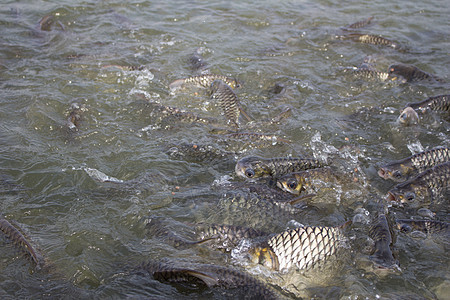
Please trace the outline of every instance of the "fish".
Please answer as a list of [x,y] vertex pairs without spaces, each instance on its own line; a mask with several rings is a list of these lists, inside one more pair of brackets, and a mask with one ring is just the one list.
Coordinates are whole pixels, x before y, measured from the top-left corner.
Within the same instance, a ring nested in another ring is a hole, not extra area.
[[212,83],[216,80],[220,80],[224,82],[233,89],[238,88],[240,85],[236,79],[221,75],[213,74],[203,74],[205,75],[194,76],[182,79],[176,80],[169,85],[170,90],[175,90],[184,86],[196,86],[206,88],[210,88]]
[[140,265],[138,268],[146,271],[155,279],[162,282],[178,283],[183,282],[193,283],[199,286],[216,287],[228,289],[237,288],[244,294],[243,298],[256,299],[279,299],[280,295],[273,289],[263,282],[246,273],[234,268],[210,264],[190,263],[182,263],[149,261]]
[[[55,23],[55,19],[54,16],[50,15],[45,15],[47,16],[42,17],[39,22],[38,24],[39,24],[38,26],[41,31],[51,31],[54,23]],[[62,31],[65,31],[65,29],[63,25],[60,21],[58,21],[56,22]]]
[[378,35],[365,34],[355,33],[351,33],[346,35],[340,37],[340,38],[347,39],[351,39],[355,41],[368,44],[379,45],[387,46],[395,49],[399,49],[401,47],[398,43]]
[[200,49],[197,49],[189,58],[188,60],[192,70],[196,71],[201,70],[206,68],[208,64],[207,63],[203,57],[200,52],[201,52]]
[[7,220],[3,218],[0,218],[0,231],[2,231],[6,237],[12,241],[12,243],[18,247],[26,253],[36,265],[36,269],[39,270],[44,266],[44,259],[42,255],[33,247],[25,236],[21,233],[21,229],[17,224],[13,225]]
[[445,94],[443,95],[439,95],[430,97],[420,102],[412,103],[408,103],[407,106],[410,107],[416,111],[423,112],[428,111],[426,110],[441,111],[450,111],[450,96],[449,94]]
[[387,218],[384,214],[380,214],[376,220],[374,221],[369,230],[369,237],[375,242],[373,252],[369,258],[376,263],[379,268],[387,269],[398,269],[398,260],[395,259],[392,251],[394,244],[394,235],[392,229],[389,225]]
[[325,164],[317,159],[309,158],[294,158],[290,157],[282,158],[270,158],[268,159],[255,156],[247,156],[238,161],[235,167],[235,171],[238,176],[244,178],[253,179],[261,177],[266,177],[270,176],[275,178],[286,174],[325,166]]
[[389,73],[385,72],[382,72],[365,67],[361,67],[363,68],[350,68],[344,69],[344,73],[349,71],[355,76],[359,78],[363,78],[372,80],[373,79],[379,80],[382,81],[387,81],[390,77]]
[[261,244],[254,247],[249,250],[250,257],[253,263],[258,263],[277,271],[286,271],[295,265],[299,269],[311,269],[317,262],[325,260],[336,253],[337,249],[344,244],[344,237],[343,228],[352,222],[348,223],[338,227],[312,226],[306,226],[288,230],[273,236]]
[[403,159],[384,165],[379,168],[378,175],[384,179],[390,179],[397,182],[405,181],[407,179],[412,175],[422,172],[436,165],[450,161],[450,149],[447,147],[436,147],[413,155]]
[[303,192],[314,193],[316,190],[316,186],[321,184],[319,182],[328,182],[335,179],[332,170],[328,167],[324,167],[320,168],[311,169],[303,171],[291,173],[283,176],[277,179],[277,186],[284,191],[293,194],[297,195]]
[[399,123],[404,125],[407,126],[414,125],[419,123],[419,117],[417,113],[413,108],[408,106],[409,107],[404,108],[400,114],[398,118]]
[[199,223],[196,227],[201,240],[208,239],[214,239],[216,243],[215,244],[217,248],[229,250],[235,247],[244,239],[254,239],[259,237],[268,235],[266,232],[254,229],[255,228],[241,226],[231,225],[209,224]]
[[441,81],[440,79],[433,75],[425,72],[416,67],[416,66],[404,64],[394,64],[390,66],[389,65],[388,72],[391,76],[395,76],[393,75],[399,76],[403,78],[408,82],[413,82],[425,80],[430,81]]
[[414,230],[421,231],[428,234],[434,234],[445,233],[448,235],[450,232],[450,224],[447,222],[433,220],[421,219],[423,220],[401,219],[396,220],[398,229],[403,232],[410,232]]
[[371,23],[371,21],[375,18],[372,16],[364,20],[353,23],[345,27],[345,28],[350,29],[359,29],[365,27]]
[[424,200],[431,197],[439,191],[448,188],[450,183],[450,162],[446,162],[435,166],[422,172],[410,179],[397,185],[388,192],[387,200],[392,202],[401,203],[410,203],[416,200]]
[[239,116],[241,112],[246,117],[249,122],[252,119],[244,112],[240,106],[238,99],[236,95],[232,89],[228,84],[221,80],[215,80],[211,85],[210,90],[212,100],[213,99],[218,100],[221,107],[224,112],[224,114],[227,119],[234,127],[239,128]]
[[70,131],[77,131],[79,130],[80,122],[82,118],[82,114],[87,110],[85,106],[78,103],[72,103],[71,105],[71,109],[68,116],[66,120],[66,125]]

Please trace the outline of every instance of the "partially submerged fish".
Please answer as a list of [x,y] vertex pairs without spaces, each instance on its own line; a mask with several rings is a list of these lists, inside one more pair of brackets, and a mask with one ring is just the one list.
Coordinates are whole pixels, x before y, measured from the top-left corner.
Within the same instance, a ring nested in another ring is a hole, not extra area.
[[201,240],[210,239],[214,239],[214,244],[217,248],[229,250],[235,247],[244,239],[254,239],[262,236],[266,236],[267,233],[255,229],[251,227],[247,227],[232,225],[206,224],[199,224],[196,226]]
[[378,175],[384,179],[390,179],[396,181],[404,181],[413,174],[416,174],[424,171],[436,165],[450,161],[450,149],[447,147],[437,147],[413,155],[404,159],[390,163],[381,167],[378,172]]
[[381,213],[376,220],[369,230],[369,236],[375,243],[373,252],[370,258],[381,268],[398,269],[398,261],[394,258],[392,250],[394,244],[392,228],[390,227],[387,219],[385,215]]
[[399,117],[398,118],[399,123],[400,123],[406,126],[414,125],[419,123],[419,117],[416,111],[412,108],[408,106],[401,112]]
[[381,72],[370,68],[362,67],[364,68],[354,68],[344,69],[344,72],[350,72],[355,76],[359,78],[372,79],[380,80],[381,81],[385,81],[389,79],[389,73],[385,72]]
[[449,94],[445,94],[443,95],[439,95],[430,97],[420,102],[413,103],[409,103],[407,106],[417,111],[424,112],[428,110],[439,111],[450,111],[450,96]]
[[139,266],[139,269],[145,270],[155,279],[162,282],[169,282],[174,283],[187,282],[210,287],[219,287],[227,289],[238,288],[245,294],[244,298],[259,299],[279,299],[280,296],[273,290],[269,286],[248,274],[233,268],[209,264],[190,263],[178,264],[170,262],[158,262],[150,261]]
[[422,220],[402,219],[396,220],[398,229],[404,232],[410,232],[414,230],[421,231],[428,234],[438,234],[443,233],[450,234],[450,223],[440,221],[423,219]]
[[435,80],[439,81],[441,79],[439,79],[433,75],[427,73],[412,65],[402,64],[392,64],[388,69],[388,71],[391,76],[396,75],[396,76],[400,76],[406,80],[408,82],[418,81],[425,80],[431,81]]
[[71,109],[67,118],[66,123],[68,129],[74,131],[78,131],[82,117],[83,112],[87,110],[85,106],[81,104],[75,102],[71,104]]
[[368,34],[352,33],[340,37],[346,39],[351,39],[355,41],[368,44],[379,45],[388,46],[395,49],[399,49],[400,47],[398,43],[388,39],[381,36]]
[[240,111],[246,117],[248,121],[251,121],[247,114],[241,108],[237,97],[233,90],[228,84],[221,80],[215,80],[211,85],[211,98],[219,101],[221,107],[224,112],[224,114],[227,119],[234,127],[239,128],[239,119]]
[[335,180],[332,170],[328,167],[322,167],[288,174],[281,177],[277,180],[277,186],[284,191],[297,195],[303,192],[312,193],[317,192],[317,187],[321,183],[327,182]]
[[344,236],[342,227],[305,226],[285,231],[272,237],[262,244],[250,249],[250,256],[253,262],[261,264],[278,271],[285,271],[295,265],[300,269],[308,269],[312,267],[320,261],[323,261],[335,253],[338,248],[343,245]]
[[[51,31],[54,23],[55,23],[55,19],[54,16],[50,15],[45,15],[39,22],[39,29],[43,31]],[[63,25],[60,21],[58,21],[56,22],[63,32],[65,29]]]
[[226,159],[230,160],[234,160],[235,153],[221,150],[210,145],[203,145],[187,143],[179,143],[181,144],[172,145],[166,152],[169,156],[176,158],[182,158],[204,163],[209,162],[215,162]]
[[13,244],[14,244],[26,253],[36,265],[36,269],[41,269],[44,264],[44,260],[42,256],[30,243],[27,239],[22,233],[18,225],[13,225],[8,221],[6,219],[0,218],[0,231],[2,231],[7,238],[11,240]]
[[273,177],[278,177],[290,173],[310,169],[317,168],[325,166],[325,164],[318,160],[310,158],[294,158],[290,157],[282,158],[272,158],[268,159],[255,156],[250,156],[242,158],[238,161],[235,167],[235,171],[237,175],[243,178],[249,178],[251,179],[270,176]]
[[228,85],[233,89],[239,87],[239,84],[236,79],[228,77],[222,75],[212,74],[207,74],[203,75],[195,76],[183,79],[179,79],[171,83],[168,87],[172,90],[188,85],[195,86],[206,88],[210,88],[211,84],[216,80],[220,80],[224,82]]
[[399,203],[409,203],[415,200],[423,200],[429,197],[431,197],[438,192],[449,187],[450,183],[450,162],[446,162],[435,166],[420,173],[416,176],[404,182],[397,185],[388,192],[387,200]]
[[345,27],[345,28],[350,29],[359,29],[365,27],[371,23],[371,21],[375,18],[372,16],[364,20],[353,23]]

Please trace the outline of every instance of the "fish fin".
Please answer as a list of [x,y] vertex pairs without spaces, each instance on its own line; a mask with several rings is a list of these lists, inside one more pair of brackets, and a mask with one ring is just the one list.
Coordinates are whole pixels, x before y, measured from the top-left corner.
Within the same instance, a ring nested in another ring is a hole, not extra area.
[[169,84],[170,91],[171,90],[175,90],[179,88],[184,84],[185,80],[186,79],[180,79],[176,80]]
[[239,108],[239,109],[242,114],[248,121],[249,122],[253,121],[247,113],[240,107]]
[[209,287],[210,287],[214,286],[218,284],[218,279],[211,276],[207,274],[203,273],[199,271],[191,270],[187,270],[186,273],[197,278],[201,280]]

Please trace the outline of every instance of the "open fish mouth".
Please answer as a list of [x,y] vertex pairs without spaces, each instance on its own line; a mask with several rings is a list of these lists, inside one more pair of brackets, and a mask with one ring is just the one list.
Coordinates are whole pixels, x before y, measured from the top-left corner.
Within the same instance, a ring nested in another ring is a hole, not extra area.
[[380,168],[378,171],[378,175],[384,179],[388,179],[389,178],[388,173],[384,168]]
[[388,192],[388,194],[386,200],[392,202],[397,202],[397,198],[395,194],[391,192]]

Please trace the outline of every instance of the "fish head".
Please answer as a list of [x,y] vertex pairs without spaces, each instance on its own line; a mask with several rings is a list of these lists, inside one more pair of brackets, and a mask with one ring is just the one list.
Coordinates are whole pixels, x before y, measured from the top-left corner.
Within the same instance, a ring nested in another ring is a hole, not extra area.
[[406,107],[401,113],[399,117],[398,118],[399,123],[404,125],[407,126],[417,124],[419,123],[419,117],[417,113],[414,109],[410,107]]
[[247,179],[253,179],[264,176],[266,173],[262,165],[262,161],[261,158],[257,157],[249,156],[250,157],[245,157],[238,161],[235,167],[235,171],[238,176]]
[[266,267],[274,270],[278,270],[279,268],[279,264],[278,259],[276,255],[270,248],[266,247],[257,246],[250,249],[249,252],[250,256],[250,260],[254,263],[260,264],[265,266]]
[[416,198],[417,195],[415,190],[413,189],[403,189],[394,188],[388,192],[387,201],[399,204],[409,203],[413,202]]
[[411,81],[412,79],[412,74],[415,68],[415,67],[407,65],[401,64],[394,64],[390,66],[389,65],[388,72],[391,77],[399,77],[403,79],[405,80],[403,81]]
[[278,181],[277,179],[277,186],[284,191],[297,195],[301,193],[302,186],[295,176],[291,175],[281,177]]
[[387,165],[380,167],[379,172],[378,170],[378,175],[384,179],[389,179],[394,181],[399,182],[403,181],[407,179],[408,175],[413,169],[413,168],[405,164],[399,164],[395,164]]

